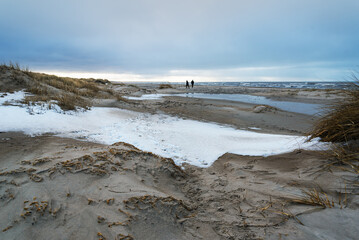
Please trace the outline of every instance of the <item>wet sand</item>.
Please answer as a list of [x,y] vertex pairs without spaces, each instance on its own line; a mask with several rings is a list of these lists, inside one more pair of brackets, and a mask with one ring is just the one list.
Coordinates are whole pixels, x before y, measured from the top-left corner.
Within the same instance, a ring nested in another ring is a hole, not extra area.
[[[138,111],[156,113],[164,113],[185,118],[222,124],[226,124],[239,129],[260,128],[259,132],[305,135],[311,128],[315,120],[320,116],[321,111],[314,115],[303,114],[285,111],[277,108],[269,107],[258,113],[254,109],[262,104],[255,104],[243,102],[212,99],[205,99],[171,96],[167,96],[157,100],[132,100],[125,102],[112,101],[110,100],[97,102],[96,106],[107,106],[118,107]],[[122,87],[117,88],[118,91],[125,91],[127,95],[134,96],[140,96],[144,94],[152,94],[157,93],[161,94],[196,93],[225,94],[251,94],[255,96],[264,96],[270,99],[318,104],[327,104],[342,98],[341,92],[337,90],[328,92],[324,90],[303,91],[288,89],[274,89],[231,87],[199,86],[189,90],[182,86],[173,85],[173,88],[165,89],[159,89],[157,84],[147,84],[145,85],[140,85],[136,88]]]

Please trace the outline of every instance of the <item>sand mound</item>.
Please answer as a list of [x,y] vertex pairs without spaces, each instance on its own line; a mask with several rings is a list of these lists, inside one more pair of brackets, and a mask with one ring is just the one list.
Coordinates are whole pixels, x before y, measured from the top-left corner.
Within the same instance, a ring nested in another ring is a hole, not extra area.
[[[175,181],[183,178],[184,172],[174,164],[172,160],[163,158],[151,153],[143,152],[128,144],[120,143],[105,147],[101,145],[74,141],[69,139],[62,141],[53,137],[39,137],[37,143],[31,143],[27,137],[19,137],[18,142],[27,139],[26,145],[35,149],[31,155],[26,154],[28,148],[19,150],[13,157],[15,149],[10,148],[1,154],[2,163],[0,175],[1,180],[2,219],[0,223],[3,231],[1,235],[7,239],[61,239],[91,239],[104,238],[111,239],[131,239],[129,223],[134,222],[133,229],[141,219],[135,218],[137,205],[141,210],[143,205],[154,207],[168,211],[168,206],[173,206],[172,216],[173,220],[178,216],[184,217],[191,214],[190,210],[182,201],[172,196],[177,192]],[[128,214],[127,210],[134,210]]]
[[[0,133],[0,169],[1,239],[258,239],[264,237],[268,239],[295,239],[312,238],[310,215],[314,208],[293,203],[291,199],[300,197],[301,189],[319,186],[336,202],[334,210],[320,216],[330,219],[341,210],[338,204],[338,191],[343,190],[340,179],[344,176],[342,172],[321,172],[324,157],[317,152],[301,151],[268,157],[254,157],[225,154],[209,168],[202,168],[186,165],[184,170],[176,166],[171,159],[161,157],[149,152],[144,152],[126,143],[117,143],[110,146],[50,136],[30,137],[15,133]],[[330,237],[330,231],[324,230],[322,224],[315,224],[316,232]],[[347,190],[348,202],[353,203],[357,202],[355,193]],[[355,203],[345,207],[347,212],[355,212]],[[342,221],[353,214],[339,214]],[[356,178],[345,172],[345,179]],[[339,226],[331,226],[333,232]],[[331,186],[326,185],[330,178]]]

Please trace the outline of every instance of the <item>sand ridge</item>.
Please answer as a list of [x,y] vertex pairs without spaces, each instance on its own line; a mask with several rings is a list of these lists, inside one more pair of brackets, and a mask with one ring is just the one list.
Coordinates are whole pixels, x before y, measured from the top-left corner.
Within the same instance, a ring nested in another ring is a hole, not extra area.
[[[324,191],[335,194],[335,190],[343,187],[340,180],[344,173],[338,171],[334,173],[320,171],[326,157],[319,152],[301,151],[269,157],[254,157],[226,154],[221,157],[210,167],[205,169],[187,165],[182,169],[176,166],[171,159],[167,159],[148,152],[144,152],[126,143],[118,143],[110,146],[50,136],[29,137],[18,133],[0,133],[1,149],[0,153],[2,166],[0,174],[2,213],[0,224],[3,231],[0,235],[5,239],[106,239],[278,239],[279,235],[286,239],[302,239],[314,236],[300,225],[306,226],[306,220],[300,220],[300,215],[312,211],[316,208],[295,204],[289,200],[300,196],[302,187],[315,187],[320,184]],[[350,194],[350,201],[356,201],[356,197]],[[330,186],[325,183],[329,180],[333,182]]]

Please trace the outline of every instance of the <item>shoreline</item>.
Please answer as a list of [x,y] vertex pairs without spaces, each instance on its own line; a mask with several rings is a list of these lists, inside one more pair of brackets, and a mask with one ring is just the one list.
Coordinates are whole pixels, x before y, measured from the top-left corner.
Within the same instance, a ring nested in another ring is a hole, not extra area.
[[[154,114],[160,112],[175,116],[207,122],[213,122],[221,124],[229,125],[238,129],[247,129],[250,127],[260,128],[262,132],[268,133],[295,134],[305,135],[310,129],[313,123],[320,116],[316,115],[309,115],[291,112],[271,108],[267,108],[258,114],[253,112],[255,106],[259,106],[262,104],[255,104],[236,101],[221,100],[215,99],[202,99],[168,96],[161,99],[122,102],[110,101],[100,101],[96,102],[95,106],[105,107],[106,106],[117,107],[142,112],[149,112]],[[241,87],[236,88],[205,86],[196,87],[192,90],[191,88],[188,92],[215,94],[223,93],[228,94],[249,94],[287,101],[320,104],[326,103],[343,98],[335,92],[332,92],[328,95],[326,91],[321,90],[315,93],[311,92],[299,92],[295,95],[292,94],[293,89],[272,89],[262,93]],[[159,89],[157,84],[148,84],[135,87],[120,86],[114,89],[124,91],[127,96],[139,97],[145,94],[171,94],[186,93],[185,87],[177,87],[165,89]]]

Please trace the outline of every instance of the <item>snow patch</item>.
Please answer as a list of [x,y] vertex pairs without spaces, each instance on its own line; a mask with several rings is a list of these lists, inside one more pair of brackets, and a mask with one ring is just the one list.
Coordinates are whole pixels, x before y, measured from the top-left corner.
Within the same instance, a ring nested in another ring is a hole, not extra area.
[[157,100],[163,98],[161,97],[172,96],[172,94],[145,94],[138,97],[132,96],[124,96],[124,98],[126,98],[130,100]]
[[18,92],[10,93],[0,93],[0,107],[1,105],[10,106],[19,106],[27,109],[27,112],[32,115],[35,114],[43,114],[49,111],[52,111],[57,113],[66,114],[76,114],[74,113],[85,111],[85,109],[78,107],[77,106],[75,111],[65,111],[60,108],[61,107],[57,105],[57,101],[53,100],[46,102],[29,102],[29,104],[27,104],[23,103],[24,98],[27,96],[32,96],[32,94],[27,93],[23,91],[16,91]]
[[21,101],[23,100],[25,96],[25,92],[23,91],[16,91],[18,92],[8,93],[0,93],[0,105],[8,104],[13,105],[22,106],[22,105]]
[[248,129],[255,130],[261,130],[261,128],[253,127],[248,127]]
[[121,141],[129,143],[145,151],[149,151],[162,156],[172,158],[177,165],[187,163],[201,167],[208,167],[220,156],[227,152],[245,155],[262,156],[284,153],[300,148],[305,149],[316,149],[323,146],[318,145],[317,141],[306,143],[304,137],[258,133],[244,130],[238,130],[233,128],[212,123],[207,123],[191,120],[187,120],[162,114],[155,115],[113,108],[97,108],[84,112],[73,112],[69,114],[62,114],[54,110],[40,110],[41,114],[29,114],[28,110],[22,106],[0,106],[0,131],[20,131],[33,136],[48,133],[53,133],[60,136],[87,140],[107,144],[111,144]]

